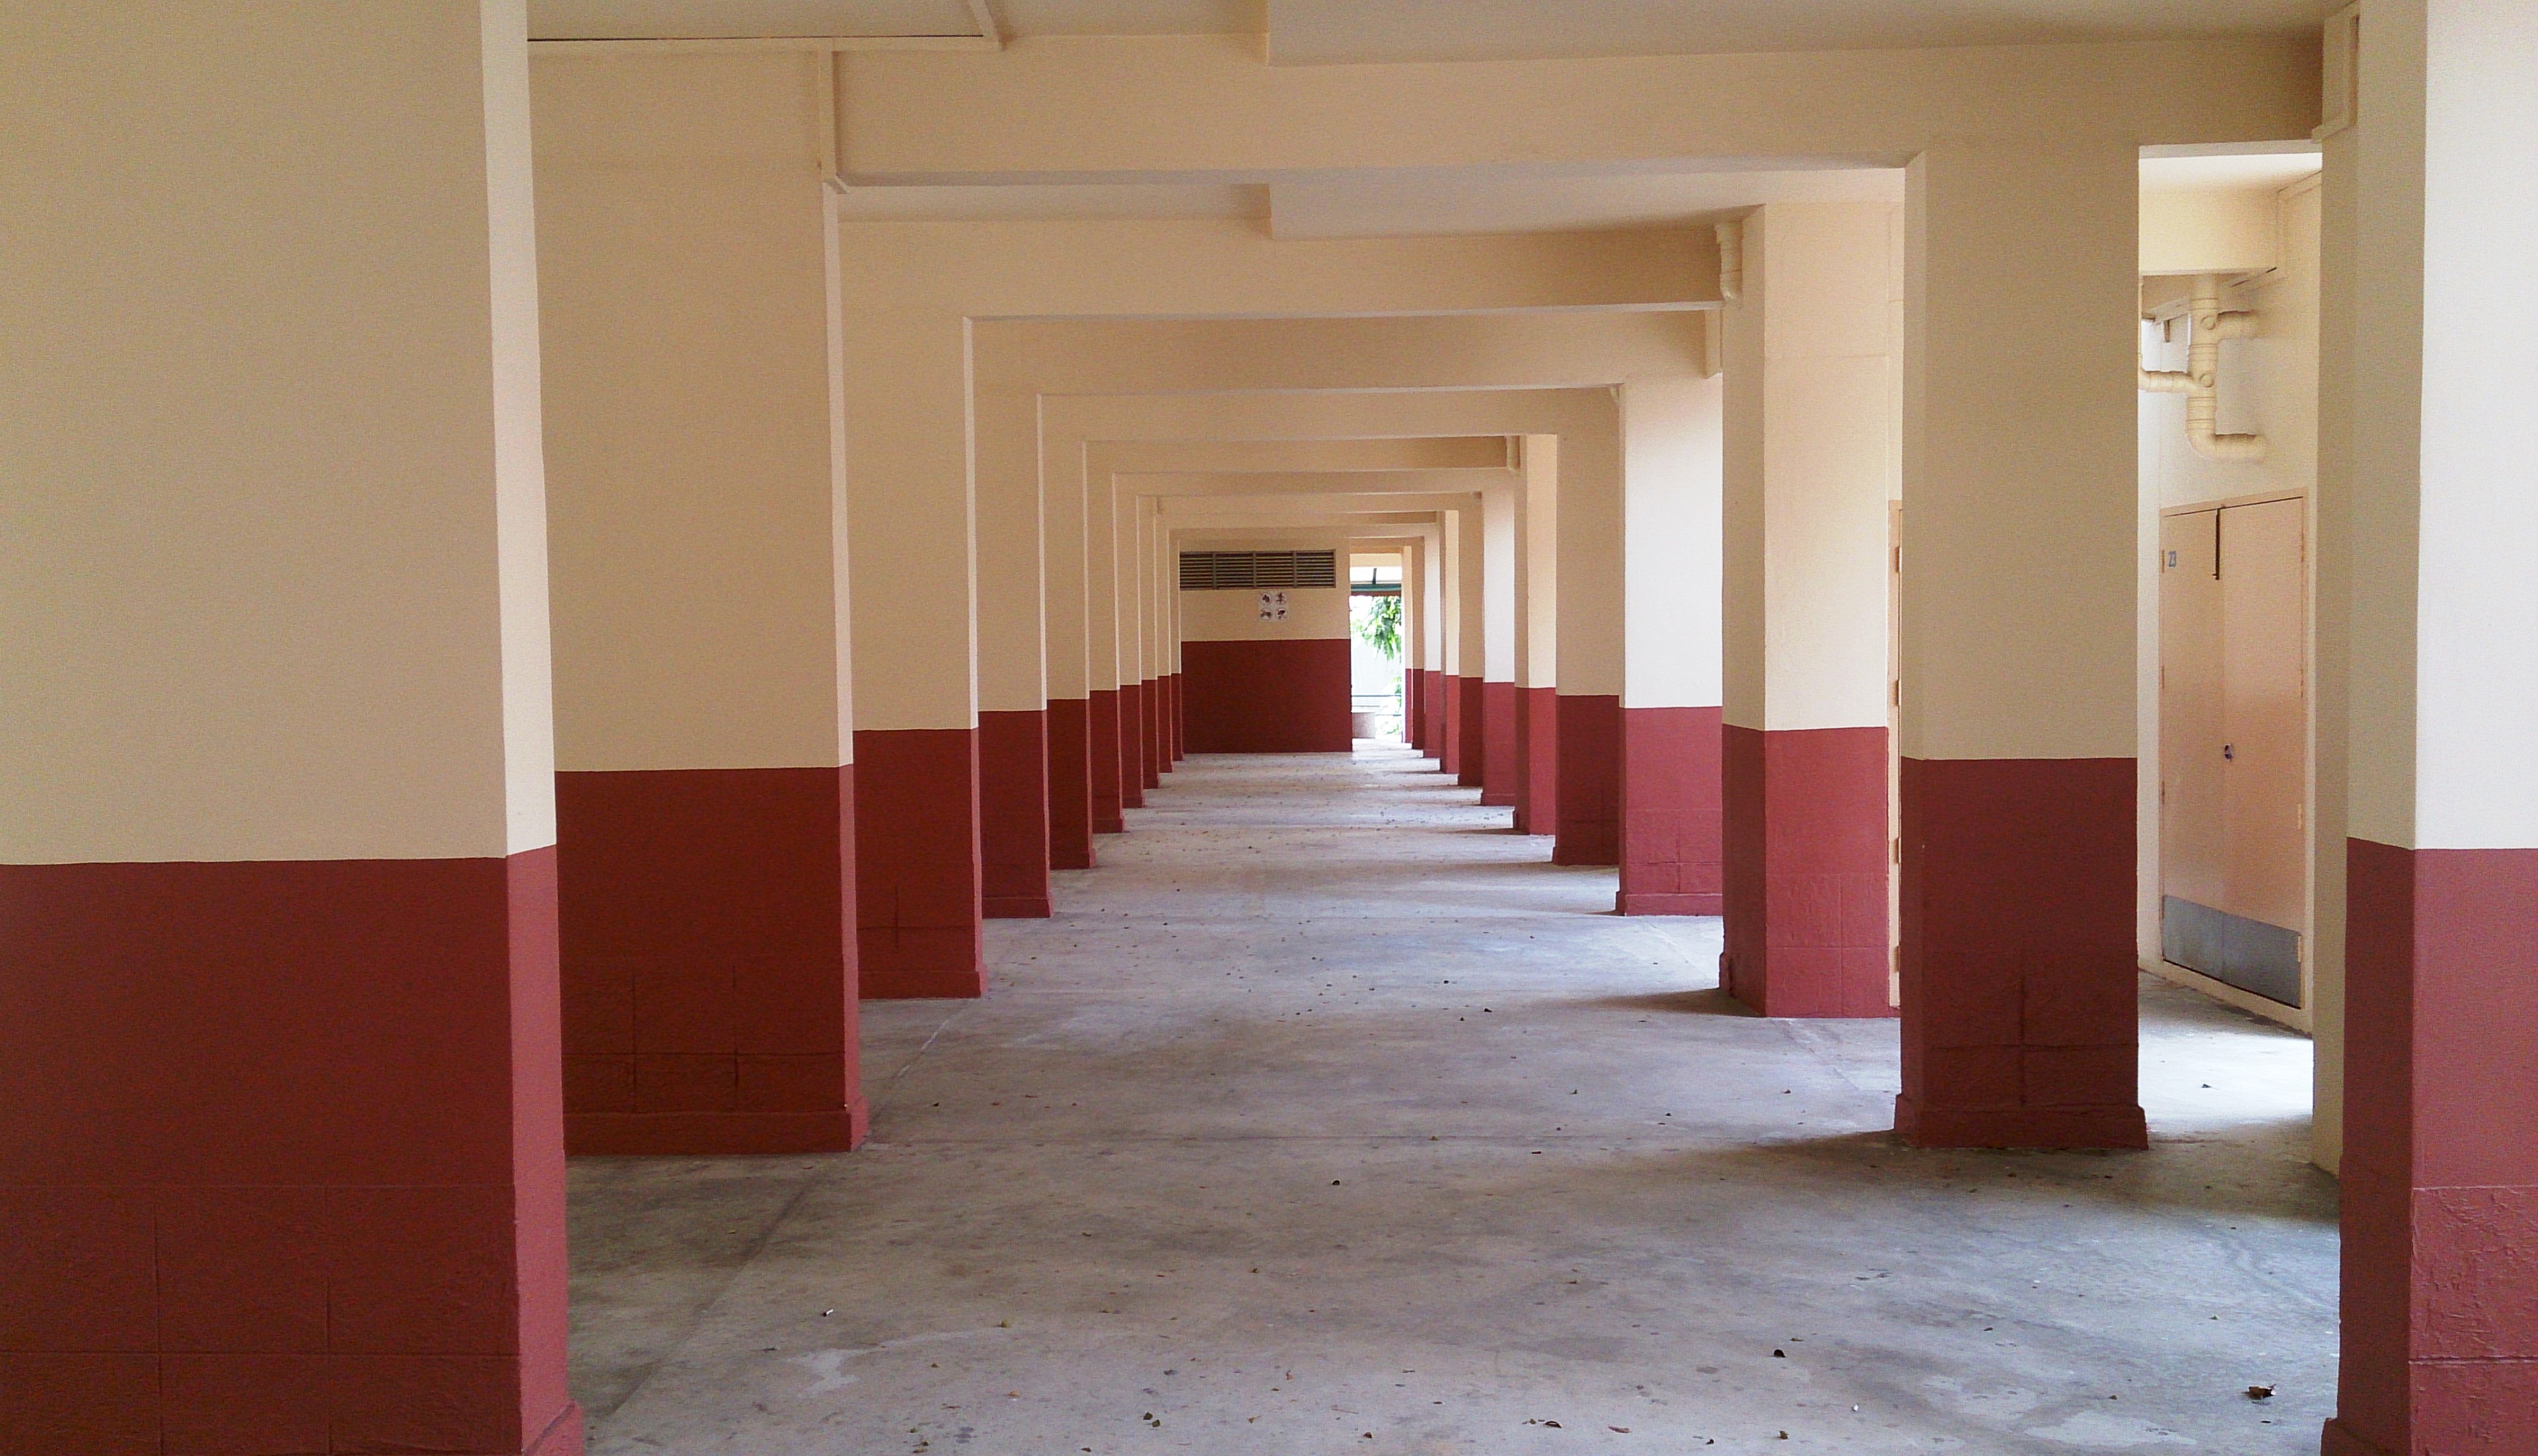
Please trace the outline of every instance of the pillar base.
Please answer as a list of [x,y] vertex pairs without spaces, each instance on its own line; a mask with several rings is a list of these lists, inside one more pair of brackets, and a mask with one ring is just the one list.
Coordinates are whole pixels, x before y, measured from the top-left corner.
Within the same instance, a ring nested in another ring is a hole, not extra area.
[[1888,732],[1883,726],[1764,731],[1728,724],[1721,731],[1727,875],[1723,983],[1731,995],[1760,1014],[1777,1018],[1883,1018],[1897,1015],[1890,994],[1888,798]]
[[2135,762],[2131,760],[1905,760],[1903,764],[1903,1093],[1898,1102],[1898,1129],[1918,1146],[2104,1149],[2147,1146],[2138,1100],[2138,976],[2134,941]]
[[1046,730],[1049,868],[1053,870],[1086,869],[1095,867],[1089,743],[1089,703],[1084,699],[1050,699],[1046,709]]
[[1091,825],[1094,834],[1125,832],[1123,789],[1121,781],[1121,695],[1117,689],[1091,691],[1088,699],[1088,754],[1090,777]]
[[1521,770],[1517,754],[1518,695],[1513,682],[1480,681],[1479,725],[1482,748],[1477,756],[1483,806],[1511,808],[1516,804]]
[[1636,893],[1625,891],[1616,894],[1616,914],[1632,915],[1715,916],[1723,914],[1723,894],[1715,893]]
[[2137,1105],[2114,1104],[2065,1107],[2023,1105],[1988,1108],[1923,1108],[1904,1095],[1897,1097],[1895,1130],[1911,1146],[1929,1148],[2067,1150],[2139,1150],[2148,1148],[2145,1114]]
[[976,734],[965,728],[857,732],[856,858],[859,964],[863,1000],[983,995],[981,868],[978,845]]
[[1618,911],[1624,914],[1717,915],[1723,913],[1723,863],[1720,707],[1624,707],[1620,714],[1622,764]]
[[743,1156],[846,1152],[860,1148],[868,1133],[870,1113],[859,1096],[850,1107],[831,1112],[768,1112],[574,1113],[566,1118],[567,1144],[574,1156]]
[[2400,1452],[2368,1440],[2353,1432],[2340,1419],[2331,1418],[2323,1424],[2320,1446],[2321,1456],[2404,1456]]
[[980,854],[985,914],[992,918],[1033,918],[1047,916],[1050,830],[1047,727],[1045,713],[1037,709],[979,712]]
[[1620,864],[1622,754],[1620,700],[1615,695],[1561,695],[1556,697],[1558,786],[1555,798],[1557,825],[1553,863],[1573,866],[1611,866]]
[[566,1287],[555,851],[547,847],[495,859],[0,865],[0,913],[9,923],[9,974],[0,977],[0,1106],[11,1108],[0,1172],[0,1388],[8,1405],[0,1445],[13,1452],[158,1451],[173,1435],[189,1450],[428,1450],[577,1456],[580,1426],[566,1386]]

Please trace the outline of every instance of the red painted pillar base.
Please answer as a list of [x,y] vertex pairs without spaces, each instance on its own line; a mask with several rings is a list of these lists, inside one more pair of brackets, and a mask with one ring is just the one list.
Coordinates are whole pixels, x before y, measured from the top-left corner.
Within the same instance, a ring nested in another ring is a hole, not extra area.
[[1184,761],[1188,756],[1185,673],[1177,672],[1170,676],[1171,693],[1170,696],[1172,756],[1175,762]]
[[861,990],[865,999],[971,997],[983,994],[982,932],[982,872],[979,857],[977,735],[970,729],[857,731],[856,874]]
[[1050,869],[1089,869],[1096,863],[1093,835],[1090,742],[1090,703],[1084,699],[1050,699],[1046,711],[1046,732],[1049,840],[1048,851]]
[[1724,910],[1724,867],[1721,758],[1721,709],[1714,707],[1623,708],[1621,715],[1623,772],[1620,834],[1620,883],[1615,909],[1622,914],[1717,915]]
[[852,892],[853,768],[571,771],[557,774],[567,1149],[571,1153],[610,1155],[734,1155],[845,1151],[860,1144],[866,1121],[858,1081]]
[[1454,766],[1459,786],[1484,788],[1483,803],[1488,802],[1485,785],[1488,737],[1486,730],[1486,682],[1479,678],[1466,676],[1455,679],[1455,744],[1460,760]]
[[1168,743],[1169,710],[1166,701],[1167,684],[1161,678],[1148,680],[1145,684],[1144,701],[1147,712],[1148,731],[1146,739],[1147,788],[1160,787],[1162,774],[1170,770],[1170,760]]
[[1123,683],[1117,691],[1118,781],[1120,802],[1123,807],[1145,807],[1144,790],[1146,786],[1144,740],[1147,730],[1142,684]]
[[1518,833],[1549,834],[1559,831],[1560,753],[1560,706],[1555,688],[1520,688],[1516,690],[1516,709],[1518,779],[1513,827]]
[[1403,677],[1404,742],[1413,749],[1423,749],[1426,743],[1425,710],[1422,682],[1425,671],[1415,667],[1405,667]]
[[1124,833],[1123,793],[1120,777],[1120,695],[1117,690],[1094,690],[1089,696],[1090,792],[1092,827],[1094,833]]
[[1452,734],[1448,713],[1454,680],[1440,671],[1425,669],[1422,682],[1423,714],[1427,727],[1427,737],[1421,748],[1425,757],[1439,761],[1440,768],[1444,768]]
[[1887,729],[1878,727],[1765,732],[1728,724],[1723,730],[1725,871],[1723,987],[1745,1005],[1769,1017],[1876,1018],[1896,1015],[1889,998]]
[[1046,720],[1041,711],[981,711],[978,734],[983,914],[991,918],[1044,918],[1051,914],[1049,888],[1049,839]]
[[1558,760],[1557,821],[1553,862],[1562,865],[1602,866],[1619,864],[1622,761],[1621,709],[1617,695],[1563,695],[1556,696]]
[[497,859],[0,865],[0,1434],[9,1452],[435,1451],[579,1456],[582,1421],[566,1388],[566,1265],[556,854],[546,847]]
[[2538,1429],[2538,1043],[2527,1030],[2538,1024],[2538,849],[2410,850],[2355,838],[2347,846],[2345,1136],[2342,1168],[2342,1355],[2336,1417],[2326,1424],[2322,1450],[2332,1456],[2523,1452]]
[[1939,761],[1905,760],[1903,764],[1902,970],[1904,1090],[1897,1102],[1897,1130],[1915,1146],[2091,1149],[2146,1148],[2146,1127],[2137,1097],[2138,1028],[2135,943],[2135,761],[2131,759]]
[[1516,751],[1517,714],[1517,694],[1513,683],[1484,681],[1481,685],[1481,733],[1484,747],[1480,755],[1482,805],[1511,807],[1516,803],[1520,761]]

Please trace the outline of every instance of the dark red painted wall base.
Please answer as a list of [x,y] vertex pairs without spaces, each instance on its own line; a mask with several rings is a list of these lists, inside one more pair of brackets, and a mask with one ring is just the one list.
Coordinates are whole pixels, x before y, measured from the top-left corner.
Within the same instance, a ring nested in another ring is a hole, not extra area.
[[1512,682],[1481,682],[1479,722],[1483,746],[1479,759],[1483,806],[1512,807],[1516,802],[1520,761],[1517,752],[1517,692]]
[[1117,689],[1118,742],[1118,787],[1122,808],[1145,807],[1144,742],[1147,726],[1142,684],[1124,683]]
[[1622,914],[1716,915],[1723,912],[1724,887],[1721,761],[1721,710],[1716,707],[1623,708],[1620,726],[1623,763],[1619,892],[1615,908]]
[[1902,970],[1904,1090],[1897,1103],[1897,1130],[1917,1147],[2143,1148],[2148,1135],[2138,1100],[2135,926],[2135,761],[2131,759],[1942,761],[1903,761]]
[[1170,698],[1172,759],[1176,763],[1187,758],[1186,723],[1186,699],[1184,674],[1176,671],[1170,678]]
[[1125,831],[1120,765],[1120,694],[1114,690],[1095,690],[1089,695],[1091,800],[1092,826],[1095,833],[1115,833]]
[[1558,776],[1556,837],[1553,859],[1556,864],[1587,866],[1615,865],[1619,863],[1622,758],[1620,702],[1616,695],[1560,695],[1555,699],[1558,718]]
[[981,866],[979,856],[977,735],[967,728],[934,730],[869,730],[856,732],[856,877],[861,991],[864,999],[973,997],[983,994]]
[[983,914],[991,918],[1044,918],[1051,914],[1048,878],[1050,841],[1046,719],[1041,711],[981,711],[979,715],[980,849]]
[[1560,709],[1555,689],[1519,687],[1516,691],[1516,736],[1517,780],[1513,819],[1516,833],[1555,834],[1559,827],[1560,750],[1559,729]]
[[557,776],[567,1147],[571,1154],[695,1155],[847,1151],[865,1130],[857,1068],[856,968],[852,955],[853,773],[852,767],[561,772]]
[[1725,887],[1723,987],[1743,1004],[1769,1017],[1875,1018],[1896,1015],[1889,1002],[1887,731],[1884,727],[1770,731],[1726,725],[1723,730]]
[[1485,782],[1489,742],[1487,733],[1486,683],[1481,678],[1466,676],[1455,679],[1456,748],[1460,760],[1454,768],[1459,786],[1484,788],[1483,802],[1487,802]]
[[2347,842],[2346,1123],[2342,1170],[2342,1347],[2337,1415],[2326,1426],[2323,1450],[2333,1456],[2525,1452],[2538,1428],[2538,1043],[2526,1031],[2538,1023],[2538,849],[2410,850],[2356,838]]
[[566,1389],[566,1286],[556,853],[550,848],[485,859],[0,866],[0,1394],[10,1456],[103,1452],[434,1451],[578,1456],[581,1423]]
[[1084,699],[1049,699],[1046,710],[1046,732],[1048,803],[1048,860],[1050,869],[1087,869],[1095,866],[1090,747],[1090,704]]
[[1182,649],[1190,748],[1195,753],[1345,753],[1351,751],[1350,639],[1326,638],[1185,642]]
[[1439,670],[1422,670],[1421,690],[1426,736],[1421,748],[1425,757],[1440,761],[1441,767],[1450,734],[1446,706],[1449,695],[1449,686],[1453,680]]

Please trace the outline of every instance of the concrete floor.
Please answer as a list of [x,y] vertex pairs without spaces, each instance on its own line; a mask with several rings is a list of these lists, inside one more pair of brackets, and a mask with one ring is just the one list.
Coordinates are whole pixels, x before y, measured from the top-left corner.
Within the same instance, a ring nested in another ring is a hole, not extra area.
[[872,1143],[854,1156],[751,1159],[577,1159],[572,1169],[573,1378],[598,1453],[1090,1453],[1834,1452],[2313,1451],[2334,1387],[2334,1184],[2305,1163],[2309,1043],[2158,981],[2143,980],[2144,1092],[2158,1146],[2143,1156],[1913,1153],[1887,1135],[1898,1071],[1894,1023],[1781,1023],[1751,1017],[1715,990],[1716,920],[1613,917],[1613,872],[1551,867],[1547,847],[1401,750],[1362,745],[1358,757],[1193,759],[1089,871],[1061,875],[1054,920],[991,922],[988,999],[865,1006]]

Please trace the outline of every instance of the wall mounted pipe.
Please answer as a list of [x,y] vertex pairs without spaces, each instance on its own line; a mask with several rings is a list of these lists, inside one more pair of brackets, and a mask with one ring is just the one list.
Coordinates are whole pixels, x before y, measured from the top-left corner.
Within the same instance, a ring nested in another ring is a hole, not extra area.
[[1720,295],[1723,300],[1732,302],[1740,299],[1742,291],[1742,243],[1743,220],[1721,221],[1713,225],[1718,246]]
[[2254,337],[2257,331],[2253,312],[2222,310],[2220,278],[2209,274],[2197,277],[2190,302],[2190,333],[2187,369],[2181,372],[2137,369],[2139,386],[2145,392],[2186,394],[2186,430],[2189,443],[2198,455],[2211,460],[2245,462],[2263,460],[2267,448],[2262,434],[2218,433],[2217,370],[2222,340]]

